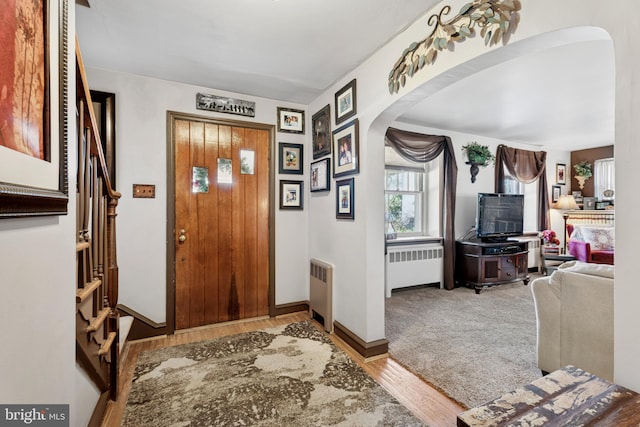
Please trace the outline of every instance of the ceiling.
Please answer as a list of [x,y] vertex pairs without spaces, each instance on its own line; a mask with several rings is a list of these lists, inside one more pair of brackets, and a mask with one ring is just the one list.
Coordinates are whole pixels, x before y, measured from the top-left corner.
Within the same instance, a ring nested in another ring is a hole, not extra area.
[[[303,104],[309,103],[438,3],[439,0],[189,0],[89,0],[90,8],[76,5],[76,28],[85,66],[113,70],[244,94]],[[439,91],[400,117],[398,121],[532,145],[545,148],[578,149],[612,144],[614,136],[614,92],[615,76],[613,48],[610,41],[599,40],[571,44],[526,55],[479,72]]]

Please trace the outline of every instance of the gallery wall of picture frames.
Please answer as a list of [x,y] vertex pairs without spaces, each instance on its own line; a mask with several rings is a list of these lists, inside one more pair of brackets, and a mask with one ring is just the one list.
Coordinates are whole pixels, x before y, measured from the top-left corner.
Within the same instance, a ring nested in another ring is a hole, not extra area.
[[[357,113],[356,79],[352,79],[335,93],[334,115],[336,129],[332,131],[331,114],[331,104],[326,105],[313,114],[311,126],[312,160],[309,165],[309,191],[312,193],[331,192],[331,180],[359,173],[359,122],[357,118],[353,118]],[[304,145],[282,142],[278,143],[278,173],[283,174],[303,174],[304,156]],[[336,180],[336,219],[354,219],[355,178]],[[280,180],[280,209],[302,210],[304,205],[304,181]],[[277,131],[282,132],[304,134],[304,111],[289,108],[277,107]]]

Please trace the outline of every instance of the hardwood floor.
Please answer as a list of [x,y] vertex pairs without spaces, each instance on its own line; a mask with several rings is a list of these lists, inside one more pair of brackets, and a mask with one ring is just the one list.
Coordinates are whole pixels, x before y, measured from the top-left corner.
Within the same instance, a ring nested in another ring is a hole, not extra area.
[[[426,424],[435,427],[456,427],[456,415],[465,409],[439,392],[424,381],[407,370],[390,357],[381,357],[366,360],[333,334],[328,337],[340,348],[348,354],[367,372],[392,395]],[[104,427],[113,427],[120,426],[138,355],[143,351],[189,343],[266,328],[310,319],[307,312],[300,312],[274,318],[262,318],[225,323],[179,331],[173,335],[130,342],[126,344],[123,350],[121,368],[119,379],[119,397],[117,402],[110,405],[102,425]],[[320,325],[316,323],[317,327],[321,329]]]

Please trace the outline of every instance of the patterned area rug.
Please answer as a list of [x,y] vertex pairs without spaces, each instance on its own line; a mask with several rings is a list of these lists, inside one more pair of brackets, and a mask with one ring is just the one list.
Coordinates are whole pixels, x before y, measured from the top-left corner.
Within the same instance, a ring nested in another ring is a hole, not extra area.
[[139,355],[123,419],[123,426],[320,426],[417,426],[423,424],[389,394],[309,321],[200,342],[144,352]]

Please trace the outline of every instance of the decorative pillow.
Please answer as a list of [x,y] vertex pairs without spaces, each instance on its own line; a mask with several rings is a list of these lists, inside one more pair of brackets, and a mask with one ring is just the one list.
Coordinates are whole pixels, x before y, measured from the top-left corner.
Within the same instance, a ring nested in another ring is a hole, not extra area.
[[572,234],[568,237],[572,240],[580,241],[584,241],[581,230],[581,227],[577,225],[576,225],[571,233]]
[[615,246],[615,235],[614,228],[610,227],[599,228],[593,227],[581,227],[581,232],[585,242],[590,243],[592,250],[596,250],[613,251]]

